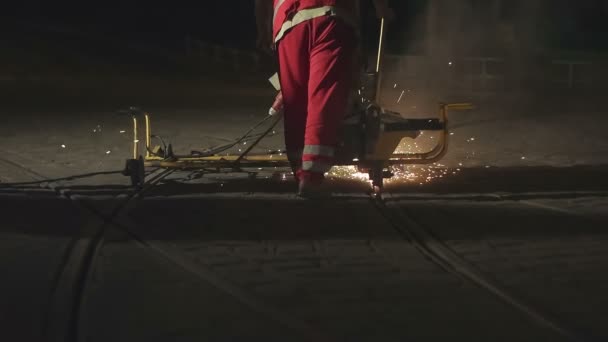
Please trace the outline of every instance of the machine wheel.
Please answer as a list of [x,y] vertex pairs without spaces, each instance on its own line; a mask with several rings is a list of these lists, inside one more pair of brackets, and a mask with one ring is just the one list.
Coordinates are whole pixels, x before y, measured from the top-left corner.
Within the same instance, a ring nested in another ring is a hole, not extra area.
[[142,156],[137,159],[127,159],[125,168],[123,171],[123,175],[130,177],[131,181],[131,185],[138,188],[142,187],[145,181],[145,171],[144,160]]
[[372,187],[373,193],[376,197],[382,194],[384,182],[384,172],[383,167],[374,167],[369,171],[369,175],[371,182],[372,180]]
[[393,177],[394,175],[389,169],[385,169],[384,166],[375,166],[368,170],[370,180],[372,181],[373,192],[375,196],[381,196],[384,188],[384,179],[388,179]]

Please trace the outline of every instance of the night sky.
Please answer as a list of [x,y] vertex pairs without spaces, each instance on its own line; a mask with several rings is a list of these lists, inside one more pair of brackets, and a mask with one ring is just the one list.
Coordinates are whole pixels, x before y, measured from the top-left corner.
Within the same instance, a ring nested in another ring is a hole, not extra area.
[[[182,39],[187,36],[202,40],[234,46],[252,47],[255,41],[255,20],[253,14],[253,0],[213,1],[203,1],[182,0],[167,2],[147,2],[127,0],[85,1],[29,1],[25,0],[18,3],[4,4],[2,8],[2,25],[8,25],[9,29],[4,31],[4,35],[30,29],[49,30],[66,30],[89,34],[125,39],[157,41]],[[608,6],[605,0],[548,0],[539,24],[550,26],[552,43],[579,48],[582,43],[604,45],[608,44]],[[424,11],[425,0],[394,0],[390,2],[396,10],[400,25],[393,28],[393,35],[403,40],[407,39],[407,32],[412,29],[410,23]],[[369,1],[363,1],[368,7],[364,20],[368,26],[374,24],[374,16],[369,7]],[[505,13],[516,7],[517,0],[505,2]],[[476,0],[482,5],[487,2]]]
[[[30,1],[27,5],[12,5],[12,15],[8,16],[9,21],[21,27],[62,28],[112,36],[119,35],[123,38],[138,37],[155,37],[159,39],[182,37],[189,35],[203,39],[218,41],[227,40],[234,42],[254,40],[255,36],[255,24],[253,16],[253,1],[236,1],[239,6],[227,6],[227,2],[207,1],[175,1],[163,3],[107,0],[103,1],[67,2]],[[229,18],[234,21],[242,23],[242,28],[231,27],[224,22]]]
[[[202,40],[235,46],[253,47],[256,35],[253,0],[217,1],[174,1],[162,3],[108,0],[109,1],[65,2],[31,1],[9,5],[3,8],[4,23],[12,26],[13,33],[25,29],[62,29],[115,37],[119,39],[139,39],[150,40],[181,39],[187,36]],[[393,5],[401,18],[407,19],[418,14],[424,6],[424,0],[394,1]],[[364,1],[364,11],[368,14],[363,16],[368,25],[376,25],[375,17],[368,2]]]

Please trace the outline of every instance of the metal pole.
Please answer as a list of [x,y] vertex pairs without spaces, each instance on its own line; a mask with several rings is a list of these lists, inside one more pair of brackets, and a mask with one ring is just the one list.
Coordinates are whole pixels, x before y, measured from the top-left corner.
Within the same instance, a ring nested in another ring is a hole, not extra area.
[[151,131],[150,118],[148,113],[145,113],[146,136],[146,143],[145,141],[146,147],[146,157],[150,157],[151,145]]
[[133,159],[137,159],[139,154],[138,147],[138,142],[139,144],[138,137],[138,123],[137,119],[135,115],[134,114],[132,118],[133,120]]
[[375,101],[378,103],[381,97],[382,77],[382,69],[384,56],[385,40],[385,18],[382,18],[380,25],[380,32],[378,52],[377,58],[376,71],[376,92]]

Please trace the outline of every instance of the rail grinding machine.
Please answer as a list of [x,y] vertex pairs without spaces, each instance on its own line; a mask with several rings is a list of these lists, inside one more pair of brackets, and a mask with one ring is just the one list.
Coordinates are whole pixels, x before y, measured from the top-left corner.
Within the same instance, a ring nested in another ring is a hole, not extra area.
[[[374,192],[378,193],[382,191],[384,180],[393,176],[390,170],[395,165],[430,164],[436,163],[447,153],[449,139],[448,112],[455,110],[468,110],[473,108],[470,103],[439,104],[439,117],[419,119],[406,118],[399,114],[382,108],[376,100],[380,98],[385,39],[385,22],[381,19],[380,37],[375,72],[365,74],[362,80],[362,86],[352,111],[343,122],[340,142],[335,154],[335,165],[346,166],[356,166],[359,171],[368,173]],[[208,149],[202,152],[194,151],[185,155],[174,153],[172,145],[165,143],[161,136],[153,133],[151,127],[151,114],[136,108],[131,108],[121,113],[129,115],[133,123],[133,151],[132,158],[127,160],[123,174],[130,177],[133,186],[140,187],[144,185],[145,167],[158,167],[168,169],[191,170],[226,170],[238,172],[255,168],[286,168],[290,166],[286,156],[282,153],[257,154],[252,152],[259,142],[269,135],[282,118],[282,113],[267,117],[232,143]],[[418,153],[394,153],[402,140],[408,138],[412,144],[424,131],[436,131],[441,132],[433,148],[426,152]],[[253,141],[242,153],[231,155],[224,152],[246,141]],[[153,138],[161,141],[162,145],[152,146]],[[140,127],[143,118],[143,138]],[[278,88],[278,82],[270,80]],[[262,130],[262,133],[253,134],[257,130]]]

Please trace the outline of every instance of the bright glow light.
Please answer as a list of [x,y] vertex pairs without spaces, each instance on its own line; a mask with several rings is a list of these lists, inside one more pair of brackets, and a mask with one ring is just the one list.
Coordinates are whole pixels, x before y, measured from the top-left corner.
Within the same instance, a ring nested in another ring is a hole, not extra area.
[[[389,179],[385,179],[385,184],[399,184],[407,183],[424,185],[440,179],[446,178],[451,175],[455,175],[462,171],[460,168],[452,169],[441,163],[435,163],[431,165],[410,165],[392,166],[390,169],[394,176]],[[370,182],[368,173],[361,173],[356,166],[336,166],[328,173],[328,177],[342,179],[365,182]],[[429,134],[429,140],[418,143],[409,139],[404,139],[397,148],[396,153],[421,153],[436,145],[436,142],[432,142]],[[462,168],[465,164],[461,162],[457,165]],[[356,158],[353,162],[358,162]]]
[[405,93],[405,91],[402,91],[397,101],[397,104],[401,103],[403,97]]
[[[424,185],[432,182],[437,179],[441,179],[450,175],[451,174],[456,175],[461,169],[453,170],[436,166],[428,167],[421,167],[414,165],[410,166],[394,166],[389,169],[395,175],[389,179],[385,179],[385,184],[399,184],[408,183]],[[369,175],[366,173],[359,172],[355,166],[335,166],[327,175],[328,177],[333,178],[342,179],[365,182],[370,182]]]
[[328,177],[343,179],[363,181],[365,182],[369,181],[369,177],[367,173],[363,173],[359,172],[355,166],[337,166],[332,168],[328,174],[327,173]]

